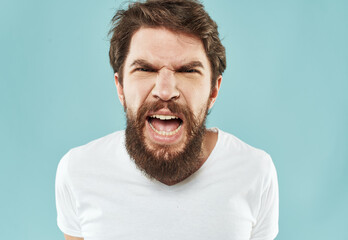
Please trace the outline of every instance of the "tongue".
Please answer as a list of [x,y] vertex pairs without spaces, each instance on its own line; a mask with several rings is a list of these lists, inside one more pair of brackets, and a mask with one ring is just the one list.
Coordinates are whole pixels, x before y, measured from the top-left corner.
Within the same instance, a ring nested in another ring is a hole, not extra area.
[[152,125],[156,130],[161,131],[170,132],[175,130],[179,127],[180,123],[180,120],[176,119],[168,120],[162,120],[154,118],[155,119],[151,119],[150,122]]

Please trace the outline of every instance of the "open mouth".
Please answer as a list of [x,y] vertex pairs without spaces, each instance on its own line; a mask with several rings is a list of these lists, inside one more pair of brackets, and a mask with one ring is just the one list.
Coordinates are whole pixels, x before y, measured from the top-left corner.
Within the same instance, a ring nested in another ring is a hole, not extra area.
[[182,119],[176,116],[172,115],[151,115],[147,117],[147,120],[152,130],[158,134],[164,136],[171,136],[175,134],[179,131],[182,126],[183,122]]

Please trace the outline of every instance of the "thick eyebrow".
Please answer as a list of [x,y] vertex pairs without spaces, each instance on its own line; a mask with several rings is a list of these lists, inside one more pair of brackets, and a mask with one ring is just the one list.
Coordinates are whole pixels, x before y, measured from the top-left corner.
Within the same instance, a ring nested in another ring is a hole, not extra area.
[[[190,62],[180,66],[175,69],[177,71],[183,71],[198,67],[204,69],[204,67],[201,61],[192,61]],[[130,67],[135,66],[139,66],[150,69],[156,69],[156,67],[152,65],[152,64],[147,61],[143,59],[137,59],[131,63]]]
[[179,67],[176,70],[180,72],[181,71],[189,70],[195,68],[199,67],[200,68],[204,69],[204,67],[202,63],[203,62],[197,61],[192,61]]
[[135,66],[139,66],[150,69],[155,69],[155,67],[150,63],[145,60],[141,59],[138,59],[134,61],[130,66],[130,67]]

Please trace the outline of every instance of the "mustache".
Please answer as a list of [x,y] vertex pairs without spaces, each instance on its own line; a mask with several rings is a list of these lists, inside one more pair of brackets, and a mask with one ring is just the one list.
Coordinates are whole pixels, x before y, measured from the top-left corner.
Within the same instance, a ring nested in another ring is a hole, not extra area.
[[158,100],[155,102],[151,102],[145,103],[142,107],[146,108],[149,111],[154,111],[154,112],[159,110],[165,108],[169,109],[172,113],[181,113],[187,108],[182,105],[173,101],[170,101],[166,102],[162,100]]
[[137,120],[139,121],[143,119],[147,116],[148,112],[155,112],[159,110],[164,108],[168,109],[171,113],[176,114],[181,114],[185,116],[185,117],[190,116],[192,116],[192,113],[190,109],[186,106],[185,106],[173,101],[168,101],[158,100],[154,102],[147,102],[142,105],[139,109],[137,116]]

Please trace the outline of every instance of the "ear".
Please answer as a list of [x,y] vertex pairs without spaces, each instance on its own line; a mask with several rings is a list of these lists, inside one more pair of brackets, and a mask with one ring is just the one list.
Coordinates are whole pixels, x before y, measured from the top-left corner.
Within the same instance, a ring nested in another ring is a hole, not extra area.
[[213,89],[212,87],[210,98],[209,110],[210,109],[213,107],[213,106],[217,98],[219,90],[220,90],[221,83],[222,79],[222,75],[219,75],[218,77],[215,85]]
[[118,96],[119,99],[122,105],[124,106],[125,102],[125,98],[122,84],[119,81],[119,77],[117,71],[114,75],[115,82],[117,90]]

